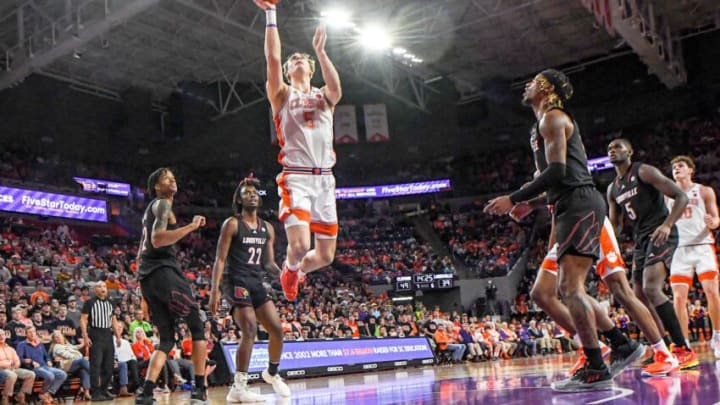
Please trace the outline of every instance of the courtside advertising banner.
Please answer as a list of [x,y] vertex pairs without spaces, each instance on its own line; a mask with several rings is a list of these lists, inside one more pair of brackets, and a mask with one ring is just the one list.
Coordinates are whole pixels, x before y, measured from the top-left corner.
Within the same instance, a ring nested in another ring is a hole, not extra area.
[[356,116],[355,105],[340,105],[335,108],[334,117],[334,134],[336,143],[341,144],[350,144],[358,142],[357,121]]
[[379,185],[344,187],[335,188],[336,199],[349,199],[372,198],[391,197],[442,192],[451,190],[451,183],[450,179],[443,179],[439,180],[434,180],[410,183]]
[[[331,340],[289,341],[284,342],[280,371],[286,377],[318,376],[367,370],[401,367],[411,365],[434,364],[434,353],[426,337]],[[254,347],[250,361],[249,373],[257,375],[251,377],[259,378],[259,373],[268,365],[268,343],[259,341]],[[235,356],[239,344],[223,344],[223,350],[231,373],[235,373]]]
[[366,138],[367,142],[386,142],[390,140],[386,107],[384,104],[367,104],[363,106],[364,112],[366,133]]
[[50,193],[41,191],[4,187],[0,187],[0,210],[28,214],[101,222],[107,222],[107,204],[105,200],[93,199],[69,195]]

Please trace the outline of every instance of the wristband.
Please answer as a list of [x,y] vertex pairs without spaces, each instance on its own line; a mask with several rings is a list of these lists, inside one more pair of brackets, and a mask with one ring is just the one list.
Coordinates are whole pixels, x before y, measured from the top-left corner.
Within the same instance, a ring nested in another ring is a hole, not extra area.
[[272,8],[271,9],[267,9],[265,10],[266,18],[266,27],[277,27],[276,9]]

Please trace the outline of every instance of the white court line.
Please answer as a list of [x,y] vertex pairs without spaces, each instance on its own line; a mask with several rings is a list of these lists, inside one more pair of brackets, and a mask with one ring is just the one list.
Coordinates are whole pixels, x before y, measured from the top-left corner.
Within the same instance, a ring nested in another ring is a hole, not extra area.
[[620,393],[612,396],[595,401],[586,403],[589,405],[601,404],[602,403],[613,401],[613,400],[629,396],[633,394],[634,392],[633,390],[624,388],[617,387],[613,389],[616,391],[620,391]]

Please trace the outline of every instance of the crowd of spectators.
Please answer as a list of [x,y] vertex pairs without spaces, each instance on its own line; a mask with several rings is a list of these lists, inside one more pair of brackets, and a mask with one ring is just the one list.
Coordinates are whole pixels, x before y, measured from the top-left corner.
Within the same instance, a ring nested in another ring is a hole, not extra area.
[[448,205],[432,204],[430,211],[430,217],[434,229],[453,255],[464,263],[467,268],[471,270],[474,276],[480,278],[505,276],[523,251],[528,240],[529,226],[525,223],[520,225],[508,217],[499,218],[483,213],[483,202],[479,200],[454,210]]
[[[279,308],[285,339],[429,336],[440,353],[447,353],[451,361],[487,360],[565,352],[578,348],[572,339],[547,318],[529,298],[529,292],[546,248],[544,240],[531,238],[529,226],[484,215],[479,203],[455,210],[436,204],[429,212],[433,228],[453,256],[481,277],[504,275],[528,245],[528,266],[508,322],[459,311],[451,314],[412,305],[396,305],[387,295],[372,295],[369,284],[388,284],[392,277],[422,272],[455,273],[451,258],[436,254],[427,242],[420,239],[411,223],[393,219],[392,208],[382,213],[360,206],[348,207],[357,213],[342,220],[336,264],[329,269],[311,274],[294,303],[284,301],[276,280],[267,280],[266,286]],[[19,394],[30,394],[28,381],[38,377],[44,381],[40,399],[49,404],[68,375],[80,377],[82,398],[88,395],[86,348],[77,331],[80,309],[98,282],[104,282],[116,303],[115,312],[125,331],[124,340],[119,343],[116,386],[125,395],[138,385],[141,372],[155,346],[157,335],[141,309],[136,272],[137,239],[133,238],[101,244],[73,227],[0,217],[0,347],[14,348],[0,357],[0,377],[6,381],[24,380]],[[635,159],[652,163],[667,172],[673,154],[693,154],[698,165],[696,179],[716,188],[720,185],[720,152],[714,147],[720,139],[720,121],[717,116],[660,123],[655,128],[624,134],[635,142]],[[72,175],[113,179],[135,179],[134,184],[143,184],[145,171],[101,164],[68,164],[60,156],[47,157],[21,148],[0,151],[0,178],[72,188]],[[456,189],[477,192],[501,192],[527,181],[533,165],[525,152],[515,151],[505,155],[479,153],[441,164],[442,176],[457,177]],[[211,228],[184,239],[178,246],[178,259],[201,305],[206,306],[217,229]],[[176,200],[179,205],[226,206],[238,176],[229,170],[211,172],[212,182],[200,181],[205,172],[189,174]],[[169,358],[159,390],[182,387],[192,374],[185,328],[181,323],[177,329],[177,346]],[[225,364],[217,343],[238,341],[241,331],[229,320],[225,307],[219,317],[205,323],[212,359]],[[595,275],[589,278],[589,291],[610,302],[611,317],[628,333],[639,333],[622,309],[618,309]],[[690,292],[692,337],[704,338],[705,313],[702,292],[698,285]],[[587,137],[589,155],[602,155],[611,135]],[[210,375],[210,383],[222,384],[229,381],[222,367]],[[628,264],[633,246],[626,236],[619,241]],[[13,385],[6,382],[2,402],[7,401]],[[261,169],[269,189],[273,188],[271,175]],[[144,204],[137,200],[130,208],[141,211]],[[260,329],[259,340],[267,335]],[[275,249],[280,258],[283,249]]]

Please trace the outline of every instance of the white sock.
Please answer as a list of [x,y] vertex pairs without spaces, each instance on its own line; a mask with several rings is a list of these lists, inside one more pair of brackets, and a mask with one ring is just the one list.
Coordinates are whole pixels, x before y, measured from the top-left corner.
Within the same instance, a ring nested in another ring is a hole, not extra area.
[[292,271],[296,271],[299,270],[300,264],[298,263],[294,264],[294,265],[287,262],[287,266],[288,270]]
[[577,333],[573,336],[573,340],[581,347],[583,346],[578,334]]
[[247,383],[248,379],[248,374],[247,372],[243,372],[237,371],[239,372],[236,372],[234,377],[235,383],[244,382],[242,383]]
[[602,349],[607,346],[603,341],[599,340],[598,341],[600,350],[601,349]]
[[652,347],[655,352],[662,352],[667,355],[670,356],[671,354],[664,340],[660,339],[658,343],[652,344]]

